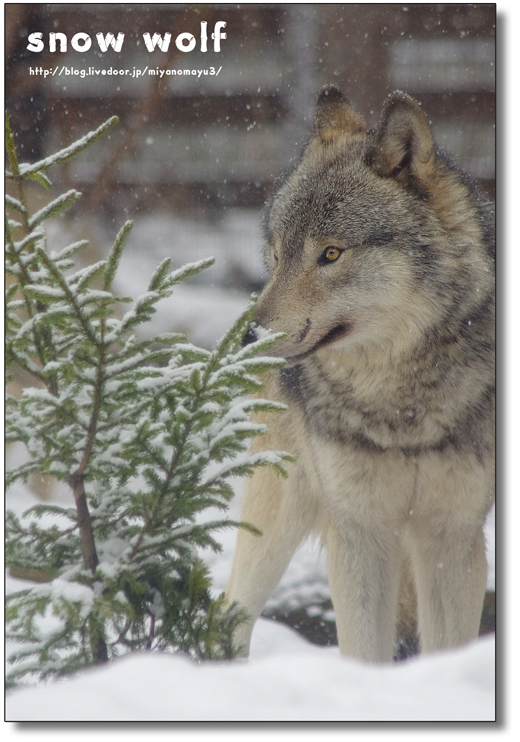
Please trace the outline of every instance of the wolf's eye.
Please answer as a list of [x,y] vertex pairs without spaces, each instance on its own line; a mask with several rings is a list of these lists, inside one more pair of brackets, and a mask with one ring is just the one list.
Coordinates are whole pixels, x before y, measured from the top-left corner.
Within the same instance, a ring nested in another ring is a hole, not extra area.
[[339,248],[330,246],[326,248],[320,257],[318,261],[319,265],[325,265],[334,262],[341,256],[342,252]]

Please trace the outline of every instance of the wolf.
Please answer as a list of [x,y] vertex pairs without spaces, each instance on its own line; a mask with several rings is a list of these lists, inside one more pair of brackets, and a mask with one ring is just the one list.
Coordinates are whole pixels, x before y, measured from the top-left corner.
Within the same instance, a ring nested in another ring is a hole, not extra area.
[[262,396],[285,403],[287,410],[268,422],[269,432],[255,441],[255,450],[283,449],[296,457],[285,480],[264,468],[253,476],[244,495],[242,519],[261,529],[261,538],[240,530],[226,597],[246,608],[248,619],[234,635],[238,653],[247,657],[253,625],[299,544],[310,534],[318,534],[326,548],[329,580],[341,655],[370,662],[391,662],[400,644],[426,653],[456,647],[477,637],[486,586],[487,570],[483,525],[494,498],[494,206],[434,143],[428,119],[417,101],[398,91],[387,98],[377,128],[368,132],[364,121],[335,85],[319,92],[313,128],[297,164],[267,204],[264,221],[265,257],[270,277],[258,301],[253,322],[243,342],[253,342],[264,329],[286,334],[270,353],[286,358],[285,369],[268,372]]

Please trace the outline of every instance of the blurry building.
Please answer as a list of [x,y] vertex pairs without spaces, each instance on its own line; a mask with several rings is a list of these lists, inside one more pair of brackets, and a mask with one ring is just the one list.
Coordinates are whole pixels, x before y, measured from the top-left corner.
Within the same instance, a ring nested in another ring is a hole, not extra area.
[[[34,160],[68,144],[116,113],[122,121],[116,131],[61,173],[64,180],[85,192],[85,207],[114,214],[125,208],[218,211],[221,206],[261,207],[277,175],[289,163],[310,126],[315,93],[322,84],[337,83],[371,127],[376,124],[386,94],[398,88],[419,99],[432,123],[436,139],[492,196],[494,192],[495,102],[495,4],[294,4],[216,5],[192,4],[6,4],[7,102],[22,159]],[[28,68],[53,68],[58,65],[81,70],[162,68],[172,70],[221,68],[218,75],[111,76],[31,75]],[[173,42],[178,33],[189,32],[199,39],[201,21],[206,21],[209,34],[218,20],[227,22],[221,53],[179,52]],[[95,39],[98,32],[126,33],[122,52],[99,53]],[[147,52],[141,36],[145,33],[173,34],[169,52]],[[94,43],[87,54],[70,50],[70,39],[78,30],[90,34]],[[62,32],[69,38],[69,51],[50,53],[47,41],[49,32]],[[37,54],[27,51],[27,35],[35,31],[44,33],[45,50]]]

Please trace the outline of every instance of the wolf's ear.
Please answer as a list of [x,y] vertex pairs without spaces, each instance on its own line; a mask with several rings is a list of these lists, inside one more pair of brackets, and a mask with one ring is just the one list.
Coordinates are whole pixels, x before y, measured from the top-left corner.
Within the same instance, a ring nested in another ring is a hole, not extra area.
[[347,134],[366,134],[366,124],[350,105],[348,100],[335,85],[322,88],[318,95],[314,123],[314,133],[319,136],[323,143],[330,143],[342,135]]
[[404,185],[415,185],[425,188],[434,171],[435,155],[433,138],[427,118],[417,102],[403,93],[393,93],[384,106],[380,122],[372,142],[367,152],[367,162],[379,176],[396,179]]

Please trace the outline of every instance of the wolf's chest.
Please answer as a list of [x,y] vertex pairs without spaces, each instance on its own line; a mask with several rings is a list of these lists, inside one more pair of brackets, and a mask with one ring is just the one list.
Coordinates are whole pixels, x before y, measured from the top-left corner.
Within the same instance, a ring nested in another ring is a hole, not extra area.
[[329,374],[319,362],[315,361],[284,369],[280,374],[280,387],[284,400],[289,406],[297,404],[303,413],[307,431],[328,441],[351,445],[375,452],[397,447],[415,453],[441,439],[445,432],[440,419],[429,413],[425,400],[420,398],[406,385],[394,385],[374,382],[374,389],[367,388],[359,389],[347,373],[343,378]]

